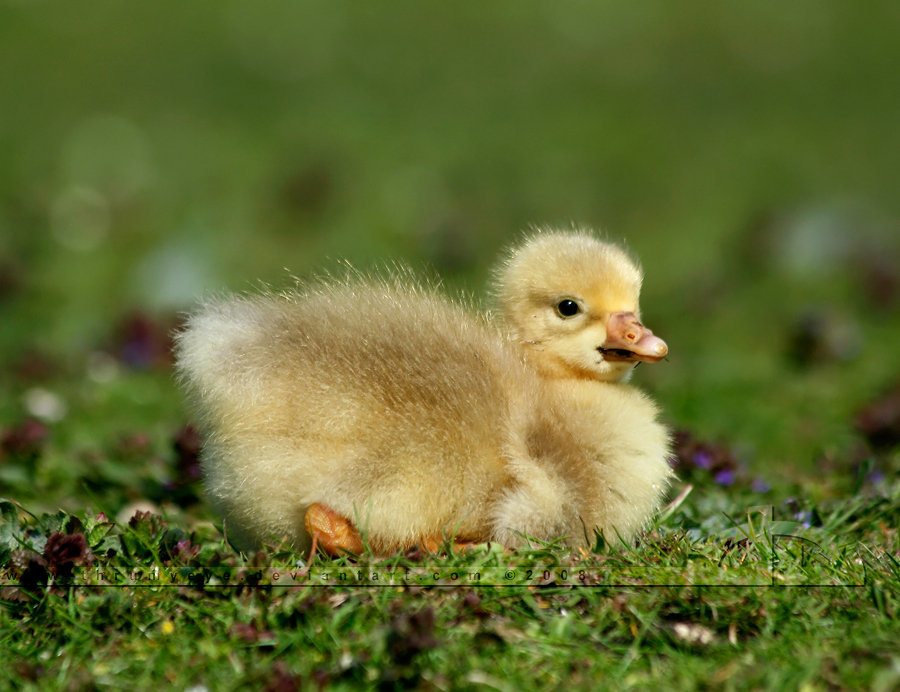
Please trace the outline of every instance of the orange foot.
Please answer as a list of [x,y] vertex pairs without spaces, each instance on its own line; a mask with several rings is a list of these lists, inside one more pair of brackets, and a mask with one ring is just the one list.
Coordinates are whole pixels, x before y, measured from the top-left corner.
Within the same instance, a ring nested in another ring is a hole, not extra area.
[[321,547],[324,552],[332,556],[338,556],[346,552],[361,554],[365,548],[360,533],[347,519],[321,504],[314,504],[309,507],[305,517],[305,523],[306,529],[313,541],[310,558],[314,555],[317,545]]
[[[421,548],[428,552],[438,554],[445,540],[443,536],[438,535],[424,537],[420,543]],[[454,552],[464,552],[468,550],[473,550],[478,544],[475,542],[464,541],[460,542],[452,542]]]
[[[357,529],[350,521],[326,506],[317,503],[310,506],[305,517],[306,530],[312,538],[312,546],[310,554],[310,564],[318,546],[330,556],[339,556],[345,553],[361,554],[365,549],[361,535]],[[424,538],[419,542],[422,549],[435,554],[439,553],[445,540],[441,535],[435,534]],[[474,549],[477,543],[467,541],[451,543],[454,551],[459,552]]]

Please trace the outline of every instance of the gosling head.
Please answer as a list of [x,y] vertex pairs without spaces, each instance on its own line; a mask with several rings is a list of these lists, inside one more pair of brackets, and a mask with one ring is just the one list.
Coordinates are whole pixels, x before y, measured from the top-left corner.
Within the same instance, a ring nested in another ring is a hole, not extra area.
[[669,352],[666,344],[640,323],[639,299],[642,277],[641,269],[622,249],[581,232],[543,232],[534,235],[513,251],[496,275],[496,292],[501,311],[514,338],[520,342],[528,357],[546,376],[614,381],[625,379],[639,361],[658,362]]

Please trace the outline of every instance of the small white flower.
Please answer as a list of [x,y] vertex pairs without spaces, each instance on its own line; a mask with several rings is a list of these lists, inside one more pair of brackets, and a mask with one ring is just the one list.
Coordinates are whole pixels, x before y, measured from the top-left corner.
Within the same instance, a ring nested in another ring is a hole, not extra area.
[[688,643],[693,644],[706,645],[712,643],[715,638],[714,634],[710,629],[700,625],[689,623],[676,623],[673,628],[676,636],[680,639]]
[[35,387],[26,391],[23,397],[23,401],[26,408],[31,415],[46,422],[56,422],[63,419],[68,411],[68,407],[64,399],[55,393],[43,388]]

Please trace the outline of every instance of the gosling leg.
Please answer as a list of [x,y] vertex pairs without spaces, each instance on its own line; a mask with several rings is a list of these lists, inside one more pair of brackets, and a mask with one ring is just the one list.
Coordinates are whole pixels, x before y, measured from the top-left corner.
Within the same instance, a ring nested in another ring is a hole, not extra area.
[[359,532],[350,521],[323,505],[317,503],[310,506],[305,516],[305,524],[308,534],[312,537],[313,545],[310,556],[310,562],[317,546],[330,556],[338,556],[344,553],[360,554],[364,552],[365,547]]
[[[439,553],[442,546],[445,540],[442,535],[434,534],[436,535],[427,536],[422,539],[419,546],[424,550],[430,553],[435,554]],[[454,541],[452,545],[453,552],[464,552],[470,550],[474,550],[479,543],[471,541]]]

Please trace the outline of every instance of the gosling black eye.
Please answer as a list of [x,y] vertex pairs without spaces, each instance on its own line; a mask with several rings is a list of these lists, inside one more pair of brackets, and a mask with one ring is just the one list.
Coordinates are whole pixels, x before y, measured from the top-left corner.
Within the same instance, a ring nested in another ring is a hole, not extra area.
[[568,299],[559,302],[557,309],[558,313],[563,317],[572,317],[580,312],[580,307],[575,301]]

